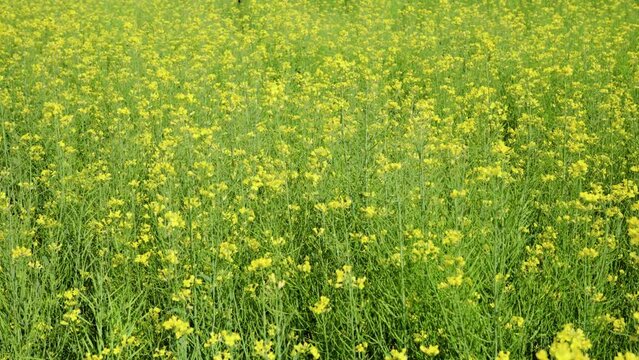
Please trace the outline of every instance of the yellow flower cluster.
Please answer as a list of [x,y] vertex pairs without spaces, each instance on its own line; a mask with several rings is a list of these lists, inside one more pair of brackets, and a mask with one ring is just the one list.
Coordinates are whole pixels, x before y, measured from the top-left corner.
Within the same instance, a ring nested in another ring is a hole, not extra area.
[[313,313],[318,315],[326,312],[330,310],[330,300],[329,298],[325,296],[321,296],[319,300],[314,305],[310,307],[310,309]]
[[190,325],[188,322],[182,320],[178,317],[174,315],[162,323],[162,327],[166,330],[172,330],[174,333],[177,340],[184,336],[193,333],[194,329]]
[[320,359],[320,355],[319,351],[316,346],[303,342],[305,343],[301,343],[294,345],[293,350],[291,354],[294,357],[298,357],[302,355],[306,354],[310,355],[313,359]]
[[286,359],[350,358],[371,359],[525,359],[534,347],[539,359],[634,359],[639,343],[639,57],[639,6],[635,0],[487,1],[332,0],[46,1],[0,0],[0,246],[0,360],[60,357],[95,359]]
[[[574,328],[573,324],[566,324],[562,330],[555,336],[555,340],[550,347],[550,354],[554,359],[561,360],[575,359],[576,360],[586,360],[591,358],[587,354],[592,345],[591,343],[587,338],[583,330]],[[542,360],[550,359],[546,350],[539,350],[536,355],[537,359]]]

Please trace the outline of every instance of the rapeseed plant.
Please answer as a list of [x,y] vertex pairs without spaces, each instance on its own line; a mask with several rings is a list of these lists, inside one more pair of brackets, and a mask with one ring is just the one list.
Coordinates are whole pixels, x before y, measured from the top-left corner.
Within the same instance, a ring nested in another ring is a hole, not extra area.
[[0,247],[0,359],[205,359],[425,359],[636,359],[639,346],[639,68],[639,7],[634,1],[422,2],[399,0],[196,1],[0,1]]

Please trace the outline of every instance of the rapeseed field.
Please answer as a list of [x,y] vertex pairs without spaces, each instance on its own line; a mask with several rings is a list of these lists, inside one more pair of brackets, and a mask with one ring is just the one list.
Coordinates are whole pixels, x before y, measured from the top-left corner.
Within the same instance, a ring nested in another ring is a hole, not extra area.
[[631,0],[412,1],[406,0],[180,0],[0,0],[0,359],[389,359],[557,359],[639,359],[639,2]]

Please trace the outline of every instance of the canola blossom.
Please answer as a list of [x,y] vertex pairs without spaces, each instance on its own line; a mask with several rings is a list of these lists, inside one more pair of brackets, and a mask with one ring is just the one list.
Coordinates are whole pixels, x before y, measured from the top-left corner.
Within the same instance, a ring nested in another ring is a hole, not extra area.
[[639,6],[634,0],[424,1],[396,0],[186,0],[0,1],[0,360],[19,359],[364,359],[635,360],[639,355]]

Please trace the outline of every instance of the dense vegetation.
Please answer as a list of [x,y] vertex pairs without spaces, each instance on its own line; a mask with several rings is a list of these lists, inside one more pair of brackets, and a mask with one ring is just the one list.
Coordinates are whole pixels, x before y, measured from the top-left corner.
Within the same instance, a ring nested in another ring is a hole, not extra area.
[[0,1],[0,359],[428,359],[638,359],[639,337],[639,3],[631,0],[595,1],[410,1],[406,0],[176,1],[152,0]]

